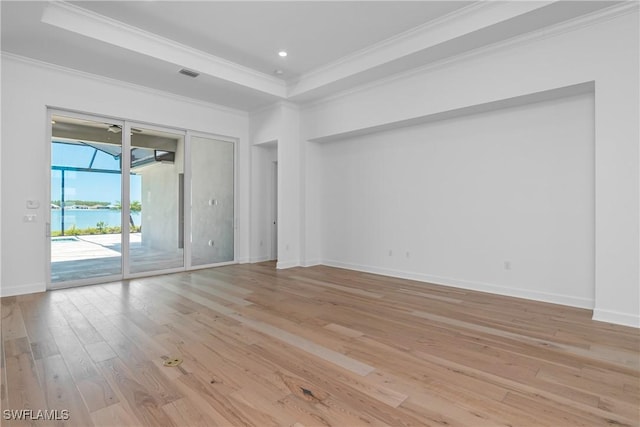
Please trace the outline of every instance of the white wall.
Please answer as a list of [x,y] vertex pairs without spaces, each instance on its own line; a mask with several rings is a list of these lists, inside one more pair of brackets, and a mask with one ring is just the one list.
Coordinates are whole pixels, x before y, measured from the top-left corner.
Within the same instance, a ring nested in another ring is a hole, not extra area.
[[266,143],[275,143],[280,136],[282,124],[282,111],[281,106],[279,104],[254,112],[250,113],[249,129],[251,145],[262,145]]
[[277,162],[277,143],[255,145],[252,148],[252,194],[251,215],[252,219],[251,228],[251,262],[259,262],[273,259],[271,254],[272,242],[272,204],[275,197],[276,190],[272,179],[273,167],[274,162]]
[[[248,117],[246,113],[180,98],[122,83],[25,61],[11,56],[2,57],[2,199],[2,276],[0,282],[2,295],[45,291],[45,223],[48,213],[47,188],[50,173],[48,169],[46,132],[49,125],[46,119],[47,106],[127,119],[183,129],[189,129],[239,138],[239,211],[238,218],[239,260],[248,260],[249,246],[249,170]],[[26,199],[38,199],[41,203],[36,223],[22,223]]]
[[300,139],[300,112],[295,106],[288,104],[281,105],[282,113],[282,124],[281,135],[278,140],[278,268],[287,268],[301,265],[303,257],[302,250],[304,246],[302,228],[302,224],[304,220],[304,209],[302,205],[305,176],[303,158],[303,146]]
[[[2,129],[3,126],[1,120],[0,121],[0,295],[2,295],[1,291],[2,277],[2,266],[3,262],[2,249],[2,231],[3,227],[2,216],[3,210],[1,205],[2,201],[2,193],[3,195],[2,186],[2,140],[4,140],[4,133]],[[3,73],[2,68],[2,64],[3,58],[0,57],[0,84],[2,81],[2,77]],[[0,101],[0,118],[2,117],[2,108],[4,103]],[[0,20],[1,18],[1,7],[0,6]]]
[[301,232],[304,236],[304,255],[301,260],[302,266],[314,266],[322,263],[322,253],[323,247],[322,242],[324,231],[322,227],[323,212],[330,207],[323,204],[321,193],[323,186],[323,178],[321,156],[322,145],[320,144],[303,141],[304,147],[303,155],[305,160],[305,174],[304,191],[302,197],[304,205],[304,222],[301,228]]
[[[595,299],[594,319],[640,326],[640,275],[638,261],[640,257],[639,166],[639,62],[638,7],[627,5],[623,12],[596,19],[583,19],[536,37],[508,42],[501,46],[483,50],[346,93],[304,109],[302,116],[302,140],[324,139],[453,110],[593,81],[595,85]],[[307,215],[304,232],[307,240],[321,241],[322,234],[331,231],[325,229],[323,218],[335,205],[323,206],[315,218]],[[308,167],[306,181],[317,182],[323,177]]]
[[277,161],[277,153],[278,139],[281,135],[282,117],[281,107],[277,104],[268,108],[251,113],[249,117],[249,133],[251,148],[251,239],[250,262],[262,262],[270,259],[269,240],[270,232],[269,225],[271,218],[269,211],[270,195],[272,190],[270,186],[269,166],[272,161]]
[[[300,142],[300,111],[294,104],[282,102],[270,108],[250,114],[250,131],[252,146],[252,180],[253,184],[251,197],[252,203],[252,259],[261,260],[265,259],[264,238],[268,232],[264,225],[266,221],[258,209],[265,206],[263,190],[264,185],[261,181],[267,172],[266,162],[269,157],[267,153],[260,151],[264,145],[277,145],[278,181],[277,185],[278,203],[278,242],[278,268],[287,268],[301,265],[305,245],[302,231],[304,220],[304,208],[303,204],[305,187],[304,162],[304,147]],[[264,241],[261,248],[260,240]]]
[[321,145],[323,222],[322,259],[327,264],[524,297],[592,308],[594,300],[594,169],[593,94],[572,97],[400,129]]

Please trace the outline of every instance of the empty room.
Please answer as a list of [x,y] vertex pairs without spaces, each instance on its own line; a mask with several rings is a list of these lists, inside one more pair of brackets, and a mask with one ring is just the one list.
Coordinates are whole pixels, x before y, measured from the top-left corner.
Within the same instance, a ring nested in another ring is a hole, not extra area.
[[624,1],[1,1],[0,277],[0,425],[5,426],[481,426],[640,426],[640,2]]

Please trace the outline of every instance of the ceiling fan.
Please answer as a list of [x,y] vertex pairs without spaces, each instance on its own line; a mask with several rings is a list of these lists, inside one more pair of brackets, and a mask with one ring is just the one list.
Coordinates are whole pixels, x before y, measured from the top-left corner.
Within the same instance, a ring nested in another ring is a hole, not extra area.
[[[122,131],[122,127],[118,125],[112,124],[108,126],[107,131],[113,133],[121,133]],[[131,132],[134,133],[142,133],[142,130],[135,128],[131,128]]]

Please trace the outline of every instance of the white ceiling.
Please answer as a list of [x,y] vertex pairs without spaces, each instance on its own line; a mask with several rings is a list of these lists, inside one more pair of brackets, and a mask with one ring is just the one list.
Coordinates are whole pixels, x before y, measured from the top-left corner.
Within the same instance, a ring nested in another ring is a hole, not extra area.
[[[5,1],[1,2],[2,28],[2,51],[66,67],[248,111],[282,100],[304,103],[362,84],[602,9],[617,3],[609,1],[522,1],[500,2],[426,1],[260,1],[256,2],[178,1],[87,1],[67,2]],[[183,66],[201,73],[195,80],[176,73]],[[290,54],[282,59],[276,54],[283,48]],[[273,74],[276,69],[284,70],[282,75]]]
[[[147,2],[81,1],[74,4],[150,32],[268,74],[277,69],[285,70],[287,79],[295,77],[426,22],[467,5],[472,2],[409,2],[397,1],[365,2],[198,2]],[[285,60],[277,56],[277,52],[284,47],[290,54]]]

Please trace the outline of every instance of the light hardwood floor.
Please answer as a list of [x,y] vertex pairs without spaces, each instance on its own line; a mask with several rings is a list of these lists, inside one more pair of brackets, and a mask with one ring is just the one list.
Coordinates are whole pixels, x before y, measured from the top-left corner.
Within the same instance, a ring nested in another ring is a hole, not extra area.
[[[301,268],[277,271],[272,263],[232,266],[2,299],[2,409],[67,409],[71,418],[53,425],[98,426],[509,426],[638,425],[640,396],[640,330],[591,321],[589,311],[325,267]],[[176,356],[184,359],[179,367],[163,367],[163,361]],[[22,426],[30,423],[2,420],[2,426]],[[51,425],[35,420],[32,425]]]

